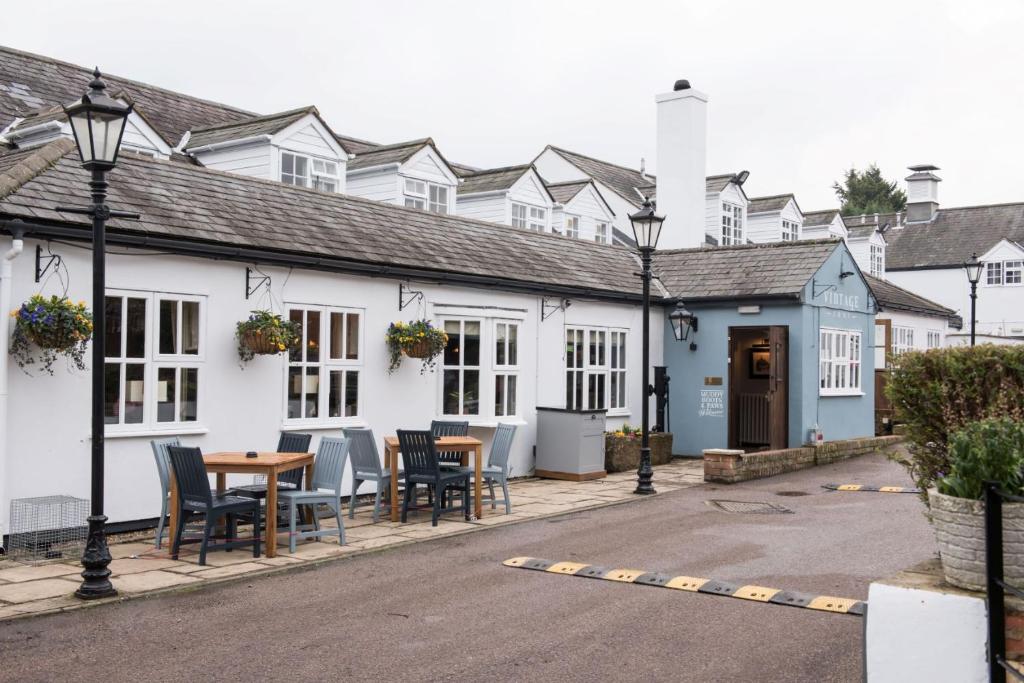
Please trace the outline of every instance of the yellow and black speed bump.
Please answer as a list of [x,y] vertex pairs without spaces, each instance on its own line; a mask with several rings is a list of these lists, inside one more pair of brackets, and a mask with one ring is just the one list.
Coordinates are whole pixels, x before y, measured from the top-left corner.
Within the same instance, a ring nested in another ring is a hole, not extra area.
[[864,616],[867,602],[852,599],[788,591],[755,585],[741,585],[724,581],[686,576],[672,576],[667,574],[633,569],[612,569],[605,567],[574,562],[554,562],[543,559],[527,557],[516,557],[502,562],[505,566],[543,571],[549,573],[661,587],[684,591],[726,596],[753,601],[831,612]]
[[855,484],[833,484],[829,483],[822,486],[823,488],[831,490],[853,492],[870,492],[893,493],[902,493],[921,494],[921,489],[914,487],[892,486],[878,486]]

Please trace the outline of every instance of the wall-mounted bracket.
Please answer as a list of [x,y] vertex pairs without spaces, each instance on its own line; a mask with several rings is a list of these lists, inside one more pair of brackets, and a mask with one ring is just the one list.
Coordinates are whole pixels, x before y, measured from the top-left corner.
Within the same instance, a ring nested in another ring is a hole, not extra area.
[[542,321],[546,320],[549,317],[556,311],[564,311],[571,306],[571,301],[566,298],[559,299],[557,303],[549,303],[549,297],[542,297]]
[[269,292],[271,283],[271,276],[260,273],[247,266],[246,271],[246,291],[245,298],[248,299],[262,287],[266,286]]
[[815,299],[822,294],[828,291],[837,289],[837,285],[833,284],[821,286],[815,278],[812,282],[812,299]]
[[422,301],[424,297],[424,293],[422,291],[413,289],[404,283],[400,283],[399,294],[399,311],[404,310],[404,308],[416,301]]
[[61,256],[50,252],[48,246],[46,256],[43,255],[41,246],[37,244],[35,258],[35,282],[39,283],[52,266],[55,272],[59,267],[62,262]]

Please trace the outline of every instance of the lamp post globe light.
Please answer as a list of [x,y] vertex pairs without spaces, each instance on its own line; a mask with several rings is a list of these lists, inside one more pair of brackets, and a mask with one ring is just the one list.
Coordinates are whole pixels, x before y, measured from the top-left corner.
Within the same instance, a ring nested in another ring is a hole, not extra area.
[[970,342],[970,346],[975,346],[976,340],[976,316],[977,286],[980,280],[984,264],[977,257],[977,253],[972,253],[971,258],[964,262],[963,266],[965,270],[971,289],[970,297],[971,301]]
[[83,599],[94,599],[117,595],[110,579],[109,563],[111,559],[105,535],[104,496],[104,373],[105,349],[105,223],[111,217],[138,218],[137,214],[113,211],[106,205],[107,189],[106,175],[116,164],[121,138],[132,107],[108,96],[100,72],[96,69],[88,91],[80,101],[63,108],[70,122],[83,167],[91,173],[90,187],[91,205],[87,207],[57,207],[62,212],[86,215],[92,217],[93,271],[93,325],[91,384],[91,488],[88,538],[82,558],[82,582],[75,595]]
[[637,475],[637,486],[634,493],[643,495],[656,493],[652,483],[653,471],[651,465],[651,456],[649,442],[649,398],[654,392],[649,380],[650,365],[649,358],[649,303],[652,256],[657,244],[665,217],[657,214],[651,200],[645,197],[644,203],[639,211],[629,216],[641,260],[642,295],[643,307],[642,330],[642,392],[641,455]]

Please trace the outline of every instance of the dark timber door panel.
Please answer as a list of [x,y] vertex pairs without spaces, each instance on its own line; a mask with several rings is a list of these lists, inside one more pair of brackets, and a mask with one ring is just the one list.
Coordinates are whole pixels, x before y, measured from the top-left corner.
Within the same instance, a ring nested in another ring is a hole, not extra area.
[[769,391],[769,437],[771,450],[788,448],[788,328],[784,326],[773,326],[769,328],[770,360]]

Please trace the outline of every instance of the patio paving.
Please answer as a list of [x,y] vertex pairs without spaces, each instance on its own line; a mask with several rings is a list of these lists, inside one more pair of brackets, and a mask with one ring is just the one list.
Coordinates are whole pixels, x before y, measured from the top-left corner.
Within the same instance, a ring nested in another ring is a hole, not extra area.
[[[299,542],[295,553],[288,552],[287,531],[277,536],[278,556],[254,558],[245,548],[230,552],[216,551],[208,554],[206,567],[198,565],[198,545],[183,546],[178,560],[171,560],[165,547],[158,551],[151,542],[136,538],[120,543],[116,536],[110,538],[112,580],[120,596],[88,603],[72,597],[80,581],[78,560],[31,565],[0,559],[0,621],[73,609],[179,589],[193,590],[214,583],[310,566],[380,549],[478,531],[495,526],[516,523],[643,499],[631,493],[635,487],[635,472],[611,473],[607,478],[583,482],[530,478],[510,482],[513,514],[505,515],[500,501],[493,511],[485,498],[483,518],[466,522],[455,513],[443,516],[436,527],[431,527],[429,509],[410,514],[409,523],[391,523],[383,513],[378,524],[372,521],[370,504],[358,507],[355,518],[350,520],[345,509],[346,546],[339,545],[336,538]],[[703,465],[700,460],[678,460],[655,468],[654,482],[659,494],[703,484]]]

